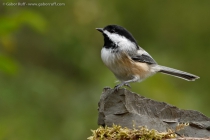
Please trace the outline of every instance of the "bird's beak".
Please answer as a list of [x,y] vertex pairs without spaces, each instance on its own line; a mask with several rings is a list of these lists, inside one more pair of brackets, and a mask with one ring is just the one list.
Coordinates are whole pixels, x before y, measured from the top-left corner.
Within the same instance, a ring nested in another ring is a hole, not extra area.
[[103,28],[96,28],[96,30],[97,30],[102,33],[103,33]]

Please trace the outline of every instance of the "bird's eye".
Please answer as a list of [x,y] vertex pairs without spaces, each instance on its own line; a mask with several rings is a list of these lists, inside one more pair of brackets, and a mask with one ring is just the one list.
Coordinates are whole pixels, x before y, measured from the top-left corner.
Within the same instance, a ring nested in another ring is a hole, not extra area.
[[115,29],[111,29],[111,31],[109,32],[114,33],[115,31]]

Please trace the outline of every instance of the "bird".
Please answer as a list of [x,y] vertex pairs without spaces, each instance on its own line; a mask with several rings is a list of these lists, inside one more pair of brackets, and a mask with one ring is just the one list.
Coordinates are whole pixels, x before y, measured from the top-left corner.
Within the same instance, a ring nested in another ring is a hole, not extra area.
[[101,58],[103,62],[113,73],[120,83],[113,88],[117,90],[121,87],[126,86],[131,87],[130,83],[136,82],[140,82],[149,77],[157,73],[161,73],[180,78],[189,81],[193,81],[201,77],[199,77],[193,74],[172,68],[160,65],[153,59],[151,55],[138,45],[136,40],[133,36],[128,30],[121,26],[117,25],[108,25],[103,28],[97,28],[95,29],[102,33],[104,40],[104,44],[101,50]]

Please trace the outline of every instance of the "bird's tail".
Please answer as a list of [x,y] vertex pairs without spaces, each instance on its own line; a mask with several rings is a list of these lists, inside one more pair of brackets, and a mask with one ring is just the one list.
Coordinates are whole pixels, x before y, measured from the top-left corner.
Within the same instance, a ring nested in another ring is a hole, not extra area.
[[173,76],[184,79],[185,80],[189,81],[193,81],[200,78],[200,77],[197,76],[186,72],[171,68],[163,66],[160,66],[159,64],[159,68],[160,68],[158,72],[159,72]]

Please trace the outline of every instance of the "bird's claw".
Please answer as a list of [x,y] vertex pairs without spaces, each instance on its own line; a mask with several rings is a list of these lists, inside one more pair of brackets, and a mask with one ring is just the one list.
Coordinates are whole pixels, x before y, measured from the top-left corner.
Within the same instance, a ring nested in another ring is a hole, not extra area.
[[117,85],[113,88],[115,89],[113,90],[118,91],[120,87],[124,86],[120,84]]
[[130,88],[132,87],[127,83],[125,84],[124,85]]
[[114,88],[114,90],[118,91],[120,87],[125,86],[126,86],[130,88],[132,87],[127,83],[123,83],[116,85]]

